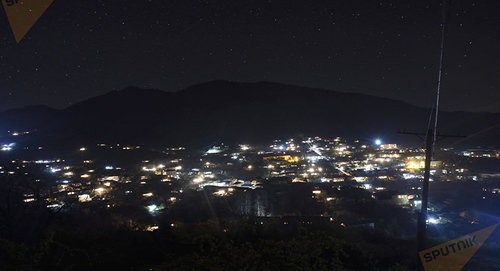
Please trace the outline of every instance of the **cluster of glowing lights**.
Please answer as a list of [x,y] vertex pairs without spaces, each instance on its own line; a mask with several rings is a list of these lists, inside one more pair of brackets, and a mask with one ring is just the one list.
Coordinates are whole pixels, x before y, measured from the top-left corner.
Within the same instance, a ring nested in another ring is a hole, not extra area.
[[398,149],[398,148],[397,144],[381,144],[379,145],[381,149],[388,150],[394,150]]
[[299,156],[285,155],[279,155],[277,156],[272,156],[266,157],[263,159],[267,161],[270,160],[283,160],[289,163],[296,163],[300,161],[300,157]]
[[60,168],[56,168],[52,167],[49,169],[51,173],[54,173],[59,172],[62,170]]
[[58,160],[37,160],[36,159],[35,164],[48,164],[56,162],[60,162],[59,158]]
[[[276,171],[270,170],[278,174],[281,169],[291,167],[282,161],[286,161],[292,163],[298,163],[301,159],[306,159],[313,164],[302,163],[298,165],[291,165],[292,168],[297,168],[302,170],[301,176],[305,177],[318,175],[323,176],[317,172],[323,172],[323,168],[317,167],[314,163],[320,160],[329,160],[329,157],[321,155],[321,151],[328,152],[332,155],[339,152],[347,152],[356,148],[339,144],[334,147],[319,148],[315,145],[310,148],[314,153],[310,153],[300,158],[294,154],[290,155],[286,152],[277,152],[272,156],[267,152],[258,153],[264,156],[264,160],[275,164],[269,164],[263,167],[270,169],[278,168]],[[421,178],[422,176],[416,175],[424,166],[423,157],[419,156],[406,157],[404,160],[396,160],[396,158],[401,158],[401,155],[395,151],[387,151],[380,154],[369,154],[365,162],[361,159],[354,161],[346,166],[340,166],[337,170],[342,171],[346,168],[363,169],[366,171],[372,171],[382,166],[381,163],[395,161],[395,163],[400,163],[397,169],[401,172],[403,179],[410,179]],[[194,175],[192,181],[202,187],[209,184],[223,188],[216,191],[213,195],[220,196],[225,196],[232,193],[233,189],[228,186],[239,187],[245,187],[240,183],[228,183],[228,181],[214,183],[216,176],[212,174],[208,175],[202,170],[196,169],[192,169]],[[101,195],[111,190],[111,182],[101,183],[102,187],[95,188],[94,193],[78,195],[78,200],[81,202],[92,201],[91,196]],[[372,144],[378,146],[378,150],[388,149],[387,150],[398,148],[396,144],[383,144],[381,139],[375,139]],[[54,173],[64,170],[63,176],[70,177],[74,175],[72,171],[68,172],[60,165],[53,167],[43,165],[51,172]],[[157,171],[166,167],[162,164],[149,164],[148,167],[143,167],[143,171]],[[287,142],[286,145],[273,145],[274,150],[289,150],[288,146],[298,146]],[[370,190],[381,190],[384,188],[378,187],[372,187],[369,183],[359,184],[358,187]],[[328,178],[322,177],[320,182],[332,182],[343,181],[345,178]],[[148,212],[153,213],[158,211],[159,206],[153,204],[146,206]],[[429,217],[426,223],[433,224],[438,224],[442,222],[440,218]],[[222,152],[224,147],[214,147],[206,153],[217,153]],[[240,151],[246,151],[252,149],[247,145],[239,145]],[[228,153],[227,156],[233,159],[239,159],[240,153],[232,154]],[[354,179],[359,182],[364,182],[369,179],[366,177],[355,177]],[[37,163],[49,164],[55,162],[51,160],[39,160]],[[388,176],[375,176],[381,180],[387,180],[393,178]],[[212,163],[203,161],[203,164],[207,167],[218,165]],[[173,177],[168,175],[169,178],[160,179],[163,182],[170,182]],[[254,169],[254,166],[246,164],[244,167],[248,170]],[[153,193],[146,193],[141,195],[147,198],[153,196]],[[182,166],[173,167],[169,166],[169,169],[182,170]],[[82,174],[80,178],[90,178],[90,174]],[[178,200],[176,197],[172,197],[168,200],[172,203]],[[320,190],[313,190],[312,193],[318,195],[322,193]],[[421,203],[419,200],[412,200],[413,205],[417,205]],[[105,170],[113,170],[114,166],[106,166]],[[463,173],[465,169],[455,169],[456,172]],[[6,145],[1,145],[0,150],[5,151]],[[335,199],[329,197],[325,198],[327,202]],[[335,162],[334,167],[343,163],[339,162]],[[97,179],[99,182],[106,179],[106,177]],[[364,145],[362,147],[369,148],[370,144]],[[83,147],[79,151],[84,151],[88,149]],[[145,180],[151,177],[142,176]],[[147,201],[154,201],[152,198]],[[324,171],[330,172],[330,169]],[[140,184],[146,184],[145,181]],[[297,177],[295,180],[300,181]],[[281,174],[285,174],[283,170]],[[179,162],[179,159],[174,162]],[[413,169],[408,171],[407,169]]]
[[82,194],[78,196],[79,203],[80,202],[87,202],[92,201],[92,199],[90,195],[88,194]]
[[151,232],[155,231],[159,229],[159,226],[155,225],[151,225],[147,226],[145,230]]
[[[213,193],[216,196],[220,196],[218,197],[227,196],[229,194],[227,190],[223,189],[220,189]],[[232,189],[231,191],[233,191]]]
[[217,154],[222,152],[223,151],[221,147],[213,146],[215,147],[213,147],[206,152],[206,154]]
[[147,206],[147,208],[148,212],[153,213],[157,212],[158,210],[158,206],[154,204]]
[[151,204],[149,205],[143,207],[148,211],[148,212],[150,215],[155,216],[161,211],[166,208],[164,204]]
[[356,182],[364,182],[368,180],[368,177],[364,176],[355,176],[357,177],[353,177]]
[[106,188],[100,187],[98,188],[96,188],[95,191],[98,195],[101,195],[105,193],[106,192]]
[[406,168],[409,169],[413,169],[417,170],[425,167],[425,162],[423,161],[410,161],[406,164]]
[[370,164],[366,164],[368,165],[365,165],[364,170],[367,171],[373,171],[375,169],[374,165]]
[[204,182],[204,178],[202,177],[197,177],[193,179],[193,183],[198,184]]
[[155,167],[149,168],[144,166],[142,169],[144,171],[149,172],[153,172],[157,170],[157,168]]
[[316,162],[321,159],[322,159],[322,156],[308,156],[306,159],[312,162]]
[[431,216],[429,216],[426,221],[427,224],[443,224],[445,220],[441,217],[436,218]]
[[15,145],[15,143],[10,143],[8,144],[3,144],[0,149],[2,151],[11,151]]

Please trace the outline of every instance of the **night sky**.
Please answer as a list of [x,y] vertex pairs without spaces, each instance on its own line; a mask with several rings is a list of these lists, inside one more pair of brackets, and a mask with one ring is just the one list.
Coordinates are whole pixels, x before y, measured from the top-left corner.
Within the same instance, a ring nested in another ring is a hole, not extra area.
[[[16,44],[2,6],[0,25],[0,110],[34,104],[44,104],[57,108],[62,108],[87,98],[131,85],[175,91],[194,84],[217,79],[251,82],[258,81],[271,81],[350,92],[358,92],[398,99],[422,106],[430,106],[434,100],[439,58],[441,11],[441,1],[368,1],[364,0],[320,1],[269,0],[265,1],[119,0],[106,1],[56,0],[20,44]],[[489,111],[500,112],[500,4],[498,0],[482,1],[452,0],[449,13],[449,23],[446,38],[445,72],[442,88],[442,108],[448,110]]]

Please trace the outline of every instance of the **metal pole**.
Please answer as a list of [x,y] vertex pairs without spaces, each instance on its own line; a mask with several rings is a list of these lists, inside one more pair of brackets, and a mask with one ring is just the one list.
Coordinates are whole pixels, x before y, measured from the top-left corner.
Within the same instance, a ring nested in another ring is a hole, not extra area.
[[432,153],[434,138],[433,130],[429,129],[427,133],[426,140],[426,149],[425,164],[424,177],[422,191],[422,203],[420,212],[418,213],[417,224],[417,256],[418,260],[417,265],[417,270],[422,270],[422,268],[419,257],[418,258],[418,253],[426,248],[426,228],[427,212],[428,204],[429,184],[431,163],[432,157]]
[[[439,109],[440,96],[441,88],[442,75],[443,65],[444,47],[445,43],[446,18],[447,6],[448,5],[447,0],[443,0],[442,16],[441,33],[440,55],[439,67],[438,82],[436,100],[435,109],[435,113],[434,132],[438,133],[437,132],[438,121]],[[434,143],[436,140],[436,134],[435,133],[433,137]]]

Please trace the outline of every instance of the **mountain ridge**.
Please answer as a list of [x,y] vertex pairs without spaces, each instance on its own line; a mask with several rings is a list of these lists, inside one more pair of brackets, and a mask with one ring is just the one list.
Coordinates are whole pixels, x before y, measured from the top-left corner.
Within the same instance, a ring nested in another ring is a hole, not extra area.
[[[230,142],[244,141],[253,142],[261,142],[278,137],[319,135],[324,136],[344,136],[369,140],[374,137],[383,137],[397,142],[404,139],[396,134],[397,129],[408,129],[419,130],[425,129],[430,109],[416,106],[403,101],[363,94],[342,92],[262,81],[253,83],[247,83],[216,80],[194,85],[175,92],[168,92],[157,89],[146,89],[130,87],[117,91],[113,91],[83,101],[63,109],[54,109],[44,106],[37,106],[7,111],[0,113],[0,130],[37,130],[37,136],[32,136],[29,140],[42,143],[53,142],[90,142],[107,141],[140,144],[198,144],[223,140]],[[492,144],[500,133],[495,125],[500,124],[500,113],[456,112],[440,112],[440,130],[450,133],[480,134],[477,143]],[[492,126],[486,133],[481,131]]]
[[[409,106],[425,109],[428,107],[412,104],[400,99],[391,98],[373,95],[360,92],[350,92],[314,87],[310,87],[270,81],[241,82],[219,79],[209,81],[192,85],[185,88],[174,91],[169,91],[152,88],[143,88],[131,85],[119,90],[112,90],[106,93],[88,98],[75,103],[66,107],[57,109],[47,105],[41,104],[35,104],[12,108],[1,111],[0,115],[6,113],[34,108],[45,108],[56,111],[65,110],[74,106],[90,100],[111,94],[115,94],[138,91],[155,91],[170,94],[174,94],[187,91],[194,87],[205,86],[214,83],[226,83],[247,84],[251,84],[255,85],[262,84],[276,85],[287,86],[306,89],[330,92],[342,93],[343,94],[365,96],[388,100],[403,103]],[[499,112],[477,111],[455,110],[440,110],[440,112],[455,113],[461,113],[498,114]]]

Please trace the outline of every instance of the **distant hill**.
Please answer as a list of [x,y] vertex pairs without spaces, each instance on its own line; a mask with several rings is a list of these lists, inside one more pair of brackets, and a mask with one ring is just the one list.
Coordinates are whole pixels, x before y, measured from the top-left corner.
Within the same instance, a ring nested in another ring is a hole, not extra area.
[[[206,144],[219,141],[256,143],[294,136],[341,136],[370,141],[376,136],[394,142],[408,142],[410,136],[403,136],[396,133],[398,129],[426,130],[429,110],[400,101],[354,93],[347,93],[267,82],[245,83],[222,81],[213,81],[189,87],[177,92],[166,92],[159,90],[130,87],[120,91],[115,91],[86,100],[61,110],[57,110],[42,106],[33,106],[0,113],[0,132],[4,135],[6,130],[38,130],[27,140],[42,144],[75,144],[103,142],[112,142],[132,144],[189,145]],[[500,136],[500,113],[441,112],[440,117],[440,131],[444,133],[457,133],[473,136],[464,140],[460,144],[478,145],[498,145]]]

